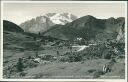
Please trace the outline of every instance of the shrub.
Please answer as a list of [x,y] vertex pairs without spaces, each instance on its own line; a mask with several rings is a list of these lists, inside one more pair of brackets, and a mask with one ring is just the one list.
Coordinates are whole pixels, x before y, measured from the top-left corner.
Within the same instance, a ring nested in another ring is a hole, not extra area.
[[69,62],[69,57],[67,56],[62,56],[59,60],[59,61],[64,62]]
[[78,54],[73,54],[75,55],[70,55],[69,57],[69,61],[72,62],[77,62],[82,60],[82,56],[81,56]]
[[42,57],[43,60],[47,60],[47,61],[55,59],[53,57],[55,56],[50,55],[46,55]]
[[24,67],[23,65],[22,58],[19,58],[16,66],[17,68],[17,70],[18,72],[22,72]]
[[33,61],[28,61],[26,62],[25,63],[25,67],[28,68],[26,67],[31,68],[38,66],[38,63],[37,63]]
[[78,53],[72,53],[74,52],[70,53],[69,52],[65,54],[64,55],[61,59],[60,57],[60,61],[67,62],[75,62],[82,61],[83,57],[82,59],[82,54]]

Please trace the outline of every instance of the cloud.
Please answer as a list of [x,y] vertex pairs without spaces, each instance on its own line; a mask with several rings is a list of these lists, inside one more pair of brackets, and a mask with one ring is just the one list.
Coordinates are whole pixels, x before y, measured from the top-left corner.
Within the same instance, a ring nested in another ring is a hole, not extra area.
[[122,3],[20,3],[16,2],[18,3],[4,3],[3,11],[4,15],[3,19],[9,20],[16,23],[17,24],[19,24],[34,17],[42,15],[46,13],[59,13],[66,12],[71,13],[79,17],[87,15],[92,15],[98,18],[102,18],[117,17],[124,16],[124,4]]

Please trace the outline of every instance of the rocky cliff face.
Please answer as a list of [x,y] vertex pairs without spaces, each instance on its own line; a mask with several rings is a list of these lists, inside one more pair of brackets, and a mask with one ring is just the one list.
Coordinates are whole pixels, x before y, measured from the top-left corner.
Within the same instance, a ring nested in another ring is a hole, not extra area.
[[24,30],[26,32],[37,33],[41,32],[41,33],[46,31],[52,27],[50,26],[54,26],[56,24],[64,25],[68,23],[73,21],[73,20],[77,19],[77,17],[71,14],[67,13],[50,13],[46,14],[42,16],[37,17],[25,22],[20,25]]
[[121,25],[121,28],[118,33],[116,40],[121,43],[125,43],[125,32],[124,25]]

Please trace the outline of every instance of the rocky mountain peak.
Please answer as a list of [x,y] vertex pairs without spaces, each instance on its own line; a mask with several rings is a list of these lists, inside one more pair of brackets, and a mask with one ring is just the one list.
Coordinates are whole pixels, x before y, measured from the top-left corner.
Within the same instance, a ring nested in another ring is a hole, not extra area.
[[33,33],[37,33],[46,31],[52,26],[56,25],[57,24],[64,25],[77,19],[78,18],[74,15],[69,13],[47,13],[47,14],[39,16],[30,20],[25,22],[20,25],[24,30],[24,31]]

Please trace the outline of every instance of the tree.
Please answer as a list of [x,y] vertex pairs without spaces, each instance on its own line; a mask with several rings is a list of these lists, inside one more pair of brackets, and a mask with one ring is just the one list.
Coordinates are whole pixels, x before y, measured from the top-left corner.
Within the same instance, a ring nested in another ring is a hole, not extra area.
[[22,72],[24,67],[22,58],[19,58],[16,66],[18,71],[18,72]]
[[35,40],[33,44],[34,45],[33,49],[35,52],[35,56],[38,57],[39,50],[41,46],[41,40],[37,39],[39,38],[34,37],[35,39],[33,40]]
[[41,36],[41,35],[40,31],[38,35]]

